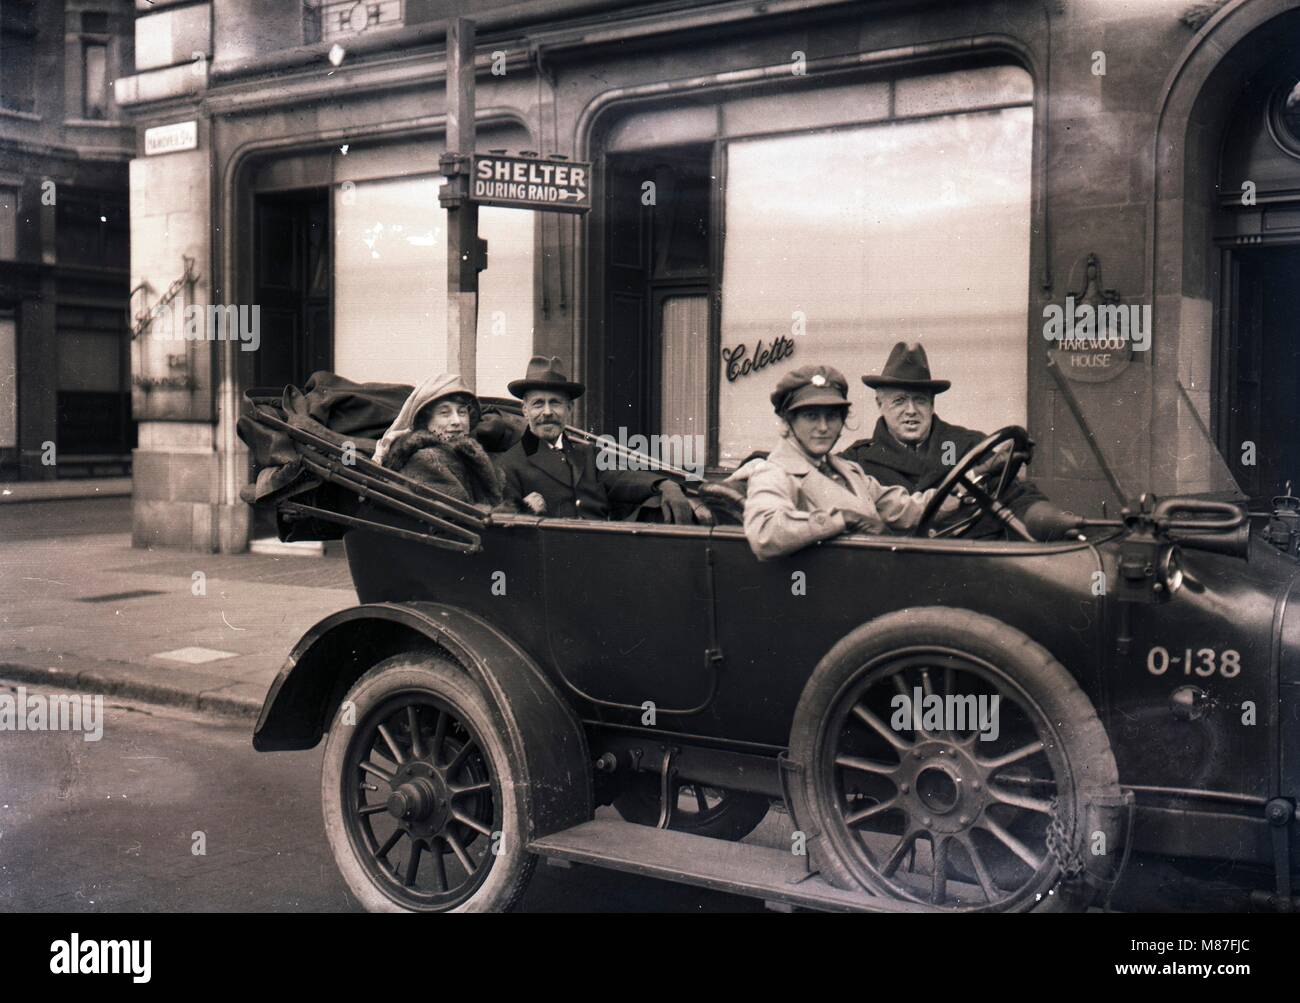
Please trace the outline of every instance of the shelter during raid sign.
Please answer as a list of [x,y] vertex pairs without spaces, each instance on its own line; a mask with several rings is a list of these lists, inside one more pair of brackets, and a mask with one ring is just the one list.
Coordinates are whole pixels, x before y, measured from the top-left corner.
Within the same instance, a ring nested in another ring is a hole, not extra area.
[[585,212],[591,208],[590,193],[591,163],[503,156],[474,154],[471,181],[471,198],[481,204],[550,211]]

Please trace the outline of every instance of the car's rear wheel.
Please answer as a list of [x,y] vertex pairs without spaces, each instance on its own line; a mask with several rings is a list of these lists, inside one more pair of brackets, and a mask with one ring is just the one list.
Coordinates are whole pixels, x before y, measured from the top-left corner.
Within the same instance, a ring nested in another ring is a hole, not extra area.
[[338,868],[350,890],[368,911],[505,911],[518,903],[537,859],[525,851],[522,841],[527,829],[521,782],[483,696],[470,678],[453,663],[432,654],[401,654],[381,662],[360,678],[341,703],[326,741],[322,770],[322,802],[326,831]]
[[[762,821],[769,809],[769,799],[763,796],[678,780],[673,785],[674,809],[668,827],[672,830],[737,842],[754,830]],[[653,826],[657,824],[661,813],[660,778],[652,773],[637,773],[614,801],[614,807],[625,820],[643,825]]]
[[854,631],[827,654],[808,681],[796,712],[789,756],[803,774],[795,792],[799,827],[821,834],[814,851],[815,863],[834,884],[949,911],[1015,911],[1083,908],[1094,893],[1085,878],[1110,869],[1095,858],[1115,852],[1120,836],[1115,813],[1091,811],[1097,805],[1119,803],[1116,767],[1107,737],[1088,698],[1064,667],[1024,634],[993,619],[967,610],[923,609],[895,612]]

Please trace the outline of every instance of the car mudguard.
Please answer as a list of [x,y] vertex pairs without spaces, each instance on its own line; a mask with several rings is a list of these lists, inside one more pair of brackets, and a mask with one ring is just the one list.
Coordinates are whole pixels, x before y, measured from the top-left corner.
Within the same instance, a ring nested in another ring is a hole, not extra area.
[[367,669],[392,654],[432,647],[441,648],[481,686],[524,776],[529,794],[530,838],[540,838],[592,818],[591,766],[585,735],[577,716],[526,652],[485,621],[467,611],[443,604],[419,602],[366,604],[335,613],[313,626],[294,647],[268,692],[253,735],[253,746],[260,751],[299,750],[315,747],[325,732],[346,692]]

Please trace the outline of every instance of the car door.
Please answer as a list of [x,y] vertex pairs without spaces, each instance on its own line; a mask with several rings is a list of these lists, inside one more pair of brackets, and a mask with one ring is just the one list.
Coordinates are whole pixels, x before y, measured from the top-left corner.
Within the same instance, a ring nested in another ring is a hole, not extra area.
[[553,668],[572,691],[603,706],[616,705],[643,713],[643,704],[652,703],[657,715],[707,706],[715,687],[715,668],[708,658],[712,609],[707,527],[650,525],[638,523],[552,519],[541,522],[547,631]]

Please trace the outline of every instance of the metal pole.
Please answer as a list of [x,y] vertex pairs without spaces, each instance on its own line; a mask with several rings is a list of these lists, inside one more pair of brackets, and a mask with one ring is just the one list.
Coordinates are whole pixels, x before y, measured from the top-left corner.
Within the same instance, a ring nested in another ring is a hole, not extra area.
[[449,20],[447,35],[447,69],[446,73],[447,109],[446,149],[440,165],[448,180],[440,192],[440,201],[447,209],[447,372],[458,373],[471,390],[476,389],[476,337],[478,302],[478,206],[469,199],[470,161],[476,145],[475,103],[475,25],[462,17]]

